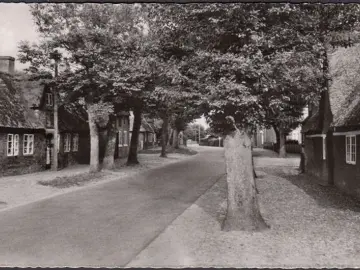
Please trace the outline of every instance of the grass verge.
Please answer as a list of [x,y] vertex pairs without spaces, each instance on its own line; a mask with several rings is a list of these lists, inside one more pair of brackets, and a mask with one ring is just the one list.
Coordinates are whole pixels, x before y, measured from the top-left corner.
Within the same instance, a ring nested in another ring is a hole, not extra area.
[[38,184],[45,186],[49,186],[57,188],[66,188],[74,186],[79,186],[83,185],[87,182],[91,181],[95,179],[100,178],[106,175],[106,173],[104,172],[98,172],[94,173],[84,173],[71,176],[56,177],[55,179],[48,181],[38,181]]
[[[175,153],[187,155],[194,155],[198,153],[198,152],[192,149],[190,149],[186,147],[181,147],[177,149],[170,147],[169,146],[166,150],[166,153]],[[142,150],[138,153],[145,154],[160,154],[161,152],[161,148],[160,148],[156,147],[158,148],[154,148],[143,150]]]

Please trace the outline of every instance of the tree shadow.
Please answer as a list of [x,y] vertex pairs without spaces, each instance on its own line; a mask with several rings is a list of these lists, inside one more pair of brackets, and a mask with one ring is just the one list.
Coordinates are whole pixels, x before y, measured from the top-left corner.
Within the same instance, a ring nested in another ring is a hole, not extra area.
[[355,212],[360,212],[360,202],[353,197],[343,192],[334,186],[323,186],[318,183],[316,177],[306,174],[300,174],[298,170],[295,168],[291,171],[284,172],[283,168],[275,166],[271,168],[258,168],[266,173],[284,178],[294,185],[301,189],[308,195],[315,200],[318,205],[324,208],[330,208],[342,210],[349,210]]
[[221,226],[225,217],[226,213],[227,201],[226,202],[227,196],[227,189],[226,174],[212,187],[207,191],[206,195],[197,200],[196,205],[198,206],[219,223],[220,227]]

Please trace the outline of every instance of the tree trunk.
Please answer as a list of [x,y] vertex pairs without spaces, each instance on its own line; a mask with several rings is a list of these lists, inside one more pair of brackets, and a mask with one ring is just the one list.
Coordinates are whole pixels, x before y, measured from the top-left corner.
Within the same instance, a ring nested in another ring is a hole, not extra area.
[[259,194],[259,193],[256,182],[257,175],[255,170],[254,159],[252,154],[252,159],[253,173],[255,188],[257,194]]
[[168,146],[172,146],[172,142],[174,131],[172,128],[170,128],[167,134],[167,144]]
[[114,159],[116,144],[116,137],[117,133],[116,126],[116,120],[115,116],[111,115],[110,114],[107,130],[107,140],[105,152],[103,162],[103,168],[108,169],[113,169],[114,167]]
[[139,134],[141,126],[141,116],[142,112],[140,106],[135,106],[134,109],[134,119],[130,144],[129,152],[128,156],[127,165],[134,165],[139,164],[138,158],[137,156],[138,150],[138,146]]
[[177,129],[175,128],[173,132],[173,136],[172,145],[175,149],[178,149],[179,147],[179,133]]
[[168,131],[168,116],[164,115],[162,119],[163,120],[162,129],[161,146],[162,146],[161,153],[160,157],[167,157],[166,150],[167,143]]
[[89,172],[96,172],[100,171],[99,156],[99,132],[98,127],[95,121],[95,113],[93,109],[93,105],[92,104],[88,104],[87,106],[88,118],[90,134],[90,165]]
[[227,201],[227,213],[222,227],[224,231],[242,230],[253,231],[258,231],[269,227],[268,226],[263,219],[260,212],[256,194],[256,189],[253,174],[253,168],[251,148],[251,140],[249,135],[247,132],[236,129],[226,136],[224,143],[225,157],[227,177],[228,192]]
[[278,127],[274,125],[273,127],[276,137],[276,144],[274,146],[274,151],[278,152],[279,153],[280,137],[280,133],[278,128],[276,128]]
[[286,136],[282,129],[279,129],[280,136],[279,145],[279,157],[281,158],[285,158],[286,156],[286,151],[285,144]]

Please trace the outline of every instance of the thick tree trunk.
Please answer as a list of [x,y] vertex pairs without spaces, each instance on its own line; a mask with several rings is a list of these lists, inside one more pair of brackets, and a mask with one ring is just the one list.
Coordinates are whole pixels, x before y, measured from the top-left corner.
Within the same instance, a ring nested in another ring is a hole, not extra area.
[[139,134],[141,126],[141,116],[142,112],[140,106],[136,106],[133,111],[134,115],[134,119],[130,144],[129,152],[128,156],[127,165],[134,165],[139,164],[138,157],[137,158],[138,148]]
[[114,167],[114,159],[116,144],[116,137],[117,133],[116,126],[116,120],[115,116],[111,115],[110,114],[107,130],[107,140],[105,152],[103,162],[103,168],[108,169],[113,169]]
[[160,157],[167,157],[166,150],[168,134],[168,116],[164,115],[162,119],[163,120],[162,129],[161,145],[162,149],[161,148],[161,153]]
[[93,105],[92,104],[88,104],[87,106],[88,118],[90,134],[90,165],[89,172],[96,172],[100,171],[99,156],[99,132],[98,127],[95,121],[95,113],[93,109]]
[[285,146],[286,136],[282,129],[279,129],[280,136],[279,145],[279,157],[281,158],[285,158],[286,156],[286,150]]
[[175,149],[178,149],[179,147],[179,133],[177,129],[175,128],[173,132],[173,136],[172,145]]
[[227,135],[224,142],[225,156],[228,188],[227,213],[222,227],[224,231],[243,230],[257,231],[268,228],[268,226],[263,219],[260,212],[256,194],[255,180],[253,174],[253,168],[251,148],[251,140],[249,135],[247,132],[236,130]]
[[167,144],[168,146],[172,146],[172,142],[174,131],[172,128],[170,128],[167,134]]
[[275,132],[276,138],[276,144],[274,146],[274,151],[278,152],[279,153],[280,137],[280,133],[278,127],[274,125],[273,128]]

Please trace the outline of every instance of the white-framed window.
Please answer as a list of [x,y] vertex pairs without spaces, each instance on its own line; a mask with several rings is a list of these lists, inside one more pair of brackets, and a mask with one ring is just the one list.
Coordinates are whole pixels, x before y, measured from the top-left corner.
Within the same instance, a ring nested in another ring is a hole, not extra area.
[[53,104],[53,94],[51,93],[46,93],[46,105],[52,106]]
[[123,131],[124,137],[124,141],[123,139],[124,144],[122,145],[127,146],[128,146],[128,132],[127,131]]
[[64,152],[70,152],[71,146],[71,134],[69,133],[65,133],[64,144]]
[[8,134],[7,139],[7,156],[18,156],[19,150],[19,135],[17,134]]
[[75,133],[74,135],[73,133],[73,138],[72,151],[76,152],[78,151],[79,141],[79,134]]
[[24,134],[23,137],[23,154],[26,155],[32,155],[34,151],[34,134]]
[[348,135],[350,136],[346,136],[346,163],[351,164],[356,164],[356,135]]
[[123,134],[121,129],[118,134],[118,139],[119,143],[118,141],[118,146],[121,146],[119,147],[123,146]]
[[322,143],[323,153],[322,151],[323,156],[323,160],[326,160],[326,137],[323,137],[322,139]]

